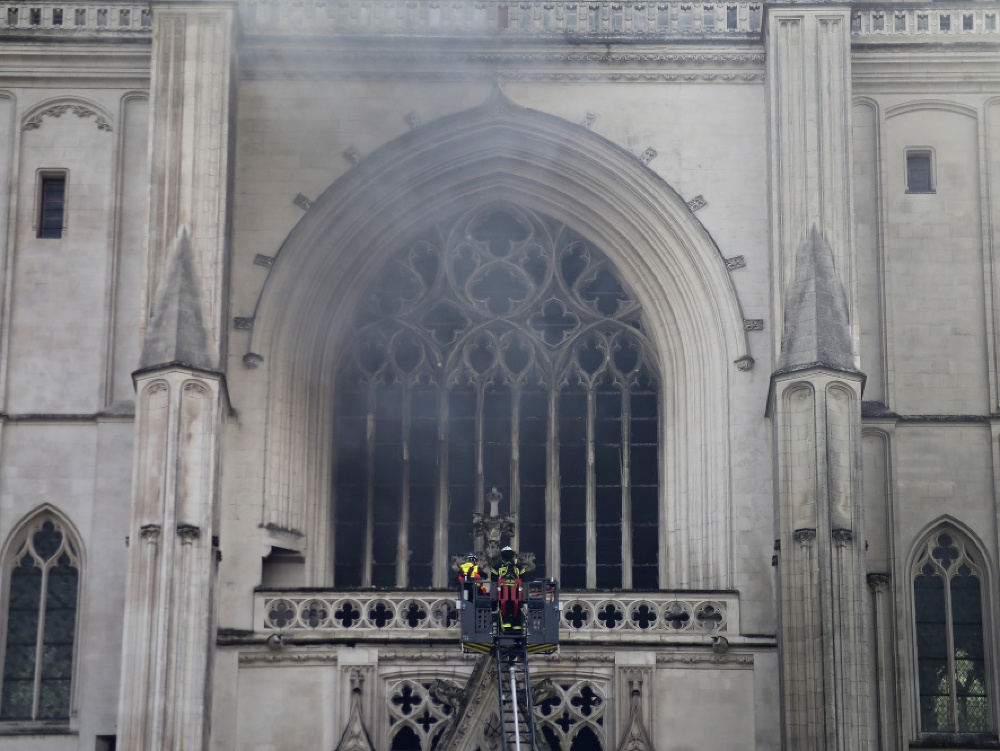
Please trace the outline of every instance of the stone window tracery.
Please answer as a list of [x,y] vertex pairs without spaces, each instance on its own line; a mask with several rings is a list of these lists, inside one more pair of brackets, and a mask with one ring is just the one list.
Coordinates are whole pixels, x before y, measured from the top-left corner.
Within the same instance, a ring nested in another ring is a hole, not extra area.
[[25,527],[13,542],[5,566],[5,594],[7,605],[3,650],[2,689],[0,696],[0,721],[68,720],[70,715],[71,687],[80,573],[79,553],[63,525],[49,514],[44,514]]
[[339,587],[438,587],[447,585],[449,555],[473,548],[471,516],[482,509],[485,492],[496,486],[519,519],[515,542],[521,550],[535,553],[539,575],[554,576],[567,588],[655,589],[658,584],[659,526],[659,385],[638,304],[603,254],[566,226],[518,206],[498,202],[433,227],[397,254],[362,297],[337,384],[335,583]]
[[433,695],[431,691],[433,681],[401,680],[389,686],[389,751],[434,751],[443,733],[454,717],[454,707]]
[[987,677],[983,613],[983,570],[971,545],[955,530],[949,528],[933,533],[924,543],[912,571],[919,698],[920,727],[921,733],[982,733],[990,730],[990,713],[987,692]]
[[605,746],[605,720],[606,698],[603,688],[590,681],[567,682],[563,681],[553,681],[553,694],[535,707],[535,714],[542,736],[550,751],[601,751]]

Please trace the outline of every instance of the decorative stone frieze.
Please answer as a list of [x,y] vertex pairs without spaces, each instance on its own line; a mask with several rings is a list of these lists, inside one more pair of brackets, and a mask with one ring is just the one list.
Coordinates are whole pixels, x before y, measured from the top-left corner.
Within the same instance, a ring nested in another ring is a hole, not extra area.
[[[265,632],[315,632],[358,639],[416,640],[434,638],[452,638],[458,629],[458,614],[451,592],[390,592],[262,593],[257,596],[255,625]],[[738,600],[730,594],[711,599],[684,598],[682,593],[651,593],[647,595],[613,598],[564,591],[560,638],[569,642],[611,639],[619,641],[657,641],[667,637],[680,639],[723,633],[738,633],[736,619]]]
[[0,14],[0,27],[5,33],[46,34],[58,33],[78,37],[99,34],[103,37],[138,36],[147,36],[151,35],[152,15],[148,5],[125,2],[91,3],[67,3],[50,0],[39,0],[31,3],[5,3]]
[[759,35],[761,28],[763,5],[759,2],[701,3],[667,2],[655,3],[633,0],[580,3],[575,0],[530,0],[519,2],[485,2],[466,0],[444,3],[415,3],[404,0],[354,0],[350,2],[241,0],[240,9],[245,33],[330,35],[343,36],[378,36],[404,33],[410,36],[500,35],[515,37],[640,37],[721,38]]
[[95,124],[99,130],[112,132],[112,126],[107,115],[101,113],[92,108],[82,104],[72,103],[58,103],[44,108],[31,114],[25,119],[22,127],[25,131],[38,129],[41,125],[43,119],[47,117],[58,118],[65,114],[72,114],[79,118],[94,118]]
[[885,43],[891,39],[891,43],[943,43],[966,42],[1000,37],[1000,11],[994,7],[904,7],[897,4],[880,4],[855,8],[851,15],[851,28],[852,40],[856,43]]

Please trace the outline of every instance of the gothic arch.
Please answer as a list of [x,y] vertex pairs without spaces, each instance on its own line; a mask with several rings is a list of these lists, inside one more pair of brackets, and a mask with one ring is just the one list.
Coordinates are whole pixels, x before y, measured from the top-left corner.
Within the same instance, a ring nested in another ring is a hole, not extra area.
[[[35,652],[35,676],[30,693],[31,721],[52,719],[68,722],[76,715],[77,701],[78,647],[83,608],[85,556],[79,532],[69,518],[53,505],[45,502],[29,512],[14,526],[0,549],[0,564],[4,573],[0,580],[0,689],[4,680],[9,678],[6,664],[11,653],[10,637],[11,593],[16,568],[47,572],[38,576],[40,611],[44,613],[44,620],[38,618],[39,642],[51,663],[47,666],[48,676],[36,668],[42,663],[42,652]],[[72,624],[68,651],[66,641],[68,627],[51,618],[53,611],[53,597],[61,611],[71,610]],[[0,704],[0,719],[27,719],[27,716],[10,715],[10,709]],[[22,614],[26,605],[33,607],[35,600],[21,601]],[[67,584],[62,587],[52,583],[57,579]],[[71,608],[65,601],[72,592]],[[39,547],[39,540],[43,535],[45,547]],[[32,652],[39,648],[32,645],[27,651]],[[47,680],[51,681],[47,690],[44,686]],[[62,688],[52,688],[60,683],[64,684]],[[25,649],[23,644],[15,649]],[[20,560],[23,566],[15,565]]]
[[[998,603],[995,594],[997,583],[996,563],[987,552],[988,548],[972,528],[949,514],[944,514],[926,525],[914,536],[901,575],[904,604],[904,633],[909,636],[900,652],[906,680],[902,695],[910,698],[905,704],[910,714],[909,724],[911,737],[916,738],[918,733],[927,733],[921,722],[921,699],[917,627],[918,608],[914,588],[914,584],[921,561],[929,561],[929,551],[942,535],[951,537],[962,552],[958,562],[973,566],[973,576],[979,580],[979,589],[985,668],[988,732],[995,732],[999,720],[997,695],[1000,685],[998,659],[992,640],[984,636],[994,632],[998,617]],[[946,730],[943,735],[953,735]],[[931,729],[933,736],[939,734]]]
[[643,305],[663,381],[671,385],[663,394],[663,476],[660,578],[663,587],[729,587],[730,551],[728,432],[728,383],[737,371],[732,362],[749,355],[741,310],[719,249],[679,195],[634,156],[579,125],[514,105],[499,94],[482,106],[423,126],[378,149],[323,193],[283,243],[258,302],[246,363],[261,365],[268,375],[254,386],[266,404],[264,526],[312,535],[306,542],[309,583],[320,584],[328,578],[330,457],[331,383],[341,345],[359,295],[393,252],[422,226],[490,201],[518,202],[566,224],[605,252]]

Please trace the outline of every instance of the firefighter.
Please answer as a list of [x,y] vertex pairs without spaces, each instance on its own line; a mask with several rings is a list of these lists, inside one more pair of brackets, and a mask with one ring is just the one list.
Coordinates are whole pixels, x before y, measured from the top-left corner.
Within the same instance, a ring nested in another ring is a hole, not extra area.
[[515,552],[509,545],[501,549],[501,562],[497,570],[498,583],[499,617],[500,633],[521,633],[523,629],[523,615],[521,611],[521,605],[522,585],[521,578],[524,572]]
[[474,600],[477,582],[481,592],[487,595],[487,591],[481,580],[482,578],[478,565],[478,559],[475,552],[471,552],[466,556],[466,561],[459,566],[459,582],[461,583],[463,592],[463,599],[470,601]]

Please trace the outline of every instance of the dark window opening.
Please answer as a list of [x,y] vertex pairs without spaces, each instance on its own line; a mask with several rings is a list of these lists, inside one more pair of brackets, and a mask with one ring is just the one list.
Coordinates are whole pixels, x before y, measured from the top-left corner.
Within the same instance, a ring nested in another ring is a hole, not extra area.
[[990,728],[981,580],[977,564],[961,539],[949,533],[938,533],[928,541],[916,568],[913,585],[921,732],[926,733],[986,733]]
[[494,486],[504,497],[500,512],[516,514],[515,545],[535,556],[535,576],[553,576],[567,588],[656,589],[659,564],[659,388],[641,321],[641,310],[605,256],[567,228],[519,207],[503,205],[477,210],[426,233],[397,255],[362,300],[337,386],[337,454],[335,478],[335,585],[339,587],[446,587],[449,555],[473,549],[472,514],[484,511],[484,496]]
[[65,199],[66,177],[62,175],[44,175],[41,179],[40,202],[37,237],[58,239],[62,237],[65,223]]
[[934,193],[932,174],[932,154],[928,151],[907,151],[906,156],[907,182],[906,189],[908,193]]
[[69,718],[79,574],[76,550],[53,520],[48,519],[31,527],[29,531],[13,548],[15,552],[7,564],[9,593],[2,687],[0,695],[0,720],[30,721],[39,720],[65,720]]
[[52,24],[58,26],[63,24],[63,9],[58,8],[53,9]]

